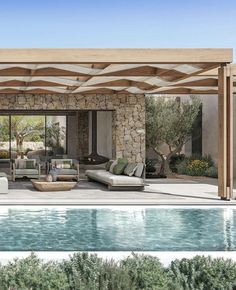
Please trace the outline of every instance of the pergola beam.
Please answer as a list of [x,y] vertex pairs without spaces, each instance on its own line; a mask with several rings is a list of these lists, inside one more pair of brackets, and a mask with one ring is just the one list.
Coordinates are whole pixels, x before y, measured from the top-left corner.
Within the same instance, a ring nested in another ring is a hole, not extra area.
[[81,64],[86,63],[101,64],[105,63],[114,64],[127,64],[158,63],[181,63],[185,64],[190,63],[229,63],[233,61],[232,53],[232,49],[0,49],[0,63],[6,64],[17,63],[35,63],[33,64],[54,63],[58,64],[67,63],[79,63]]

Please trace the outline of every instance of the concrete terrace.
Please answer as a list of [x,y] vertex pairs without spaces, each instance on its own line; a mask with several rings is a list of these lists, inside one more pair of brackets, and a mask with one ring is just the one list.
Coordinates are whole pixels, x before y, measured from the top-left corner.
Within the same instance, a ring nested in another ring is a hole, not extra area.
[[[86,179],[82,179],[73,191],[49,192],[40,192],[35,190],[29,180],[20,180],[17,182],[10,182],[9,187],[10,187],[9,194],[0,194],[0,204],[3,205],[132,205],[205,205],[236,205],[236,200],[226,201],[220,200],[217,194],[218,189],[217,184],[217,180],[208,178],[190,179],[172,178],[174,179],[146,179],[147,185],[144,191],[109,191],[106,186],[96,182],[87,182]],[[234,196],[236,193],[236,186],[234,186]]]

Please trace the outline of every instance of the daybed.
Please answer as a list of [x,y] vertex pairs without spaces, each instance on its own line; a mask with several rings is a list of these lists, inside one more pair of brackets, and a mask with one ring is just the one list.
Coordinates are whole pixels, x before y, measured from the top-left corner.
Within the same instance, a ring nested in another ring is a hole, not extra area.
[[[87,177],[88,181],[90,181],[94,180],[108,185],[108,189],[111,190],[144,190],[145,182],[143,178],[144,176],[144,165],[141,163],[139,163],[139,173],[137,172],[137,168],[133,168],[135,169],[133,173],[132,176],[125,175],[123,171],[121,174],[114,174],[112,169],[107,170],[103,169],[90,170],[86,170],[85,174]],[[136,169],[136,177],[135,175],[135,171]]]

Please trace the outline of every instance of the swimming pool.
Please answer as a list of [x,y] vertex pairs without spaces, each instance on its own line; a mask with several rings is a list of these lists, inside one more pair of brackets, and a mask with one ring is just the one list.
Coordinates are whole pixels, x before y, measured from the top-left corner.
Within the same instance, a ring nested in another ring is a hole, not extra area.
[[41,207],[37,206],[9,207],[1,206],[0,211],[0,251],[123,251],[236,251],[236,207],[214,207],[210,208],[200,207],[132,207],[128,206],[98,207]]

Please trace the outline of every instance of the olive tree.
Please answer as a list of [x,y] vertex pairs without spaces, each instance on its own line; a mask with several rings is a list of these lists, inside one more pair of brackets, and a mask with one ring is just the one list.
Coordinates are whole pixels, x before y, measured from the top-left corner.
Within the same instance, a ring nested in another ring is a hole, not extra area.
[[[147,147],[152,149],[161,159],[161,166],[159,175],[168,175],[171,171],[169,166],[170,158],[177,153],[181,152],[183,146],[190,138],[193,132],[194,124],[199,112],[201,104],[200,100],[195,97],[192,97],[188,100],[180,101],[177,99],[161,97],[146,97],[146,143]],[[168,149],[168,153],[166,155],[161,148],[164,143]]]

